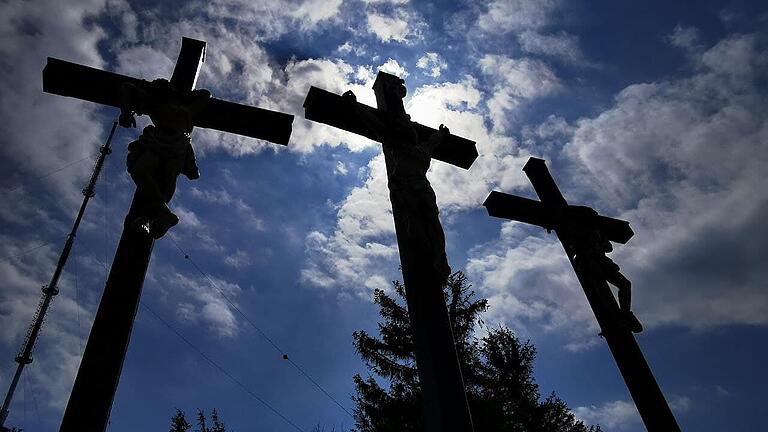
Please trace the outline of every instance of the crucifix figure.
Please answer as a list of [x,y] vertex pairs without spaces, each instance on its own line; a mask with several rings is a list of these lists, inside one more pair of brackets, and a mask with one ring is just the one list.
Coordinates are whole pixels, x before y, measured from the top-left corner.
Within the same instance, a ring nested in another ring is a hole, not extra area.
[[127,128],[136,126],[134,114],[141,115],[145,113],[152,119],[153,124],[146,127],[139,138],[128,145],[127,168],[137,187],[136,196],[141,201],[144,211],[132,224],[137,228],[143,230],[155,239],[162,237],[168,229],[177,224],[179,219],[167,206],[175,191],[178,174],[183,174],[191,180],[199,179],[200,175],[191,143],[191,134],[193,126],[193,117],[202,111],[211,97],[209,90],[198,90],[186,91],[174,87],[167,79],[157,79],[141,87],[126,82],[121,89],[121,113],[119,119],[120,125]]
[[[606,254],[612,252],[613,248],[611,241],[602,230],[601,223],[604,219],[593,209],[588,207],[568,205],[562,209],[557,218],[555,225],[563,235],[570,239],[570,248],[566,250],[574,266],[586,270],[592,267],[600,279],[618,288],[618,303],[619,307],[615,319],[616,324],[628,328],[636,333],[642,332],[642,325],[631,310],[631,283],[620,271],[620,267],[610,258]],[[627,222],[609,218],[616,223],[626,224],[627,234],[632,231]]]
[[469,432],[473,429],[454,341],[443,294],[443,288],[451,271],[445,253],[445,237],[439,218],[435,195],[426,176],[431,160],[437,159],[468,169],[477,157],[475,142],[451,134],[443,124],[436,130],[411,121],[403,106],[406,90],[403,79],[380,71],[373,85],[378,109],[358,103],[353,93],[349,91],[340,96],[315,87],[311,88],[304,103],[306,118],[362,135],[382,143],[388,179],[388,184],[412,333],[414,339],[417,368],[423,395],[426,428],[431,432],[444,431]]
[[[549,231],[554,230],[569,259],[601,329],[601,334],[606,340],[630,393],[649,432],[672,432],[680,430],[665,398],[633,335],[641,331],[643,327],[631,311],[630,296],[631,283],[620,271],[619,267],[605,254],[613,250],[611,242],[625,244],[634,234],[627,221],[602,216],[589,207],[568,205],[542,159],[530,158],[523,169],[533,185],[540,201],[493,191],[483,204],[491,216],[514,220],[543,227]],[[608,283],[618,287],[618,306]]]
[[205,56],[206,42],[184,37],[178,59],[170,80],[146,81],[49,57],[43,72],[43,91],[121,108],[120,124],[127,127],[135,126],[134,114],[148,114],[155,125],[145,128],[140,138],[129,145],[128,169],[137,187],[124,227],[63,419],[60,431],[104,431],[108,423],[109,414],[118,383],[154,242],[179,221],[167,206],[175,190],[176,178],[181,172],[191,179],[199,178],[190,139],[193,127],[204,127],[287,145],[294,116],[213,98],[207,90],[193,90]]

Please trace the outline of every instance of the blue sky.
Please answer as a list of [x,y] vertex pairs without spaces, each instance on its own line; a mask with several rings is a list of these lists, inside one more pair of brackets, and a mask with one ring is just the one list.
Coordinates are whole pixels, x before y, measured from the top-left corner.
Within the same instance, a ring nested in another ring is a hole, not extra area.
[[[478,294],[490,300],[487,325],[506,324],[539,348],[535,372],[543,394],[556,391],[582,419],[614,432],[644,430],[560,245],[542,230],[489,218],[480,204],[492,189],[534,197],[521,168],[529,156],[544,157],[567,198],[630,221],[637,235],[611,255],[633,282],[635,311],[647,330],[637,337],[684,431],[760,430],[766,378],[768,323],[768,234],[768,185],[763,174],[768,163],[768,7],[760,1],[631,2],[542,0],[439,1],[363,0],[153,2],[115,0],[9,1],[0,4],[1,51],[0,136],[0,221],[0,307],[0,388],[5,390],[14,367],[13,360],[75,214],[95,155],[117,111],[41,92],[40,73],[48,55],[149,79],[170,76],[182,35],[207,40],[209,53],[198,83],[218,97],[295,114],[294,131],[288,148],[198,128],[193,136],[203,177],[192,183],[182,177],[172,205],[182,223],[156,246],[113,410],[110,431],[163,429],[174,411],[217,408],[233,430],[290,430],[290,426],[220,373],[148,311],[152,311],[255,393],[302,428],[351,426],[352,419],[296,371],[221,295],[218,289],[350,411],[353,373],[366,373],[350,342],[355,329],[375,330],[378,316],[371,294],[397,277],[397,254],[379,144],[303,119],[302,101],[311,84],[339,93],[351,88],[362,102],[375,105],[371,84],[378,69],[404,76],[409,91],[405,105],[415,120],[434,127],[444,122],[454,133],[476,140],[480,156],[468,172],[436,161],[429,175],[438,196],[451,266],[466,271]],[[134,186],[124,171],[125,147],[139,131],[121,129],[83,224],[53,308],[12,408],[9,422],[32,431],[57,430]],[[198,273],[177,244],[211,280]]]

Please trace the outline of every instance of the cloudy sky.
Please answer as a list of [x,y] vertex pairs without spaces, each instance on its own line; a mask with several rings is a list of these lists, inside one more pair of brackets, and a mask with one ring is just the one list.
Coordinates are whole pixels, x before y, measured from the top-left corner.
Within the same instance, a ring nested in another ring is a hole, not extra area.
[[[491,189],[535,197],[521,168],[529,156],[543,157],[569,200],[630,221],[637,235],[611,255],[633,282],[635,309],[647,330],[637,337],[684,431],[758,430],[764,419],[768,325],[768,233],[764,225],[768,213],[768,7],[761,1],[651,1],[635,2],[542,0],[430,1],[388,0],[224,0],[151,2],[142,0],[10,0],[0,3],[0,200],[0,389],[7,389],[15,356],[75,214],[96,153],[118,111],[41,92],[41,71],[47,55],[148,79],[170,76],[182,35],[207,40],[208,54],[198,84],[218,97],[295,114],[294,131],[288,148],[198,128],[193,135],[203,178],[191,183],[182,177],[172,205],[182,223],[156,246],[113,410],[110,431],[163,430],[174,410],[217,409],[234,430],[293,430],[288,423],[258,401],[254,394],[301,428],[350,426],[353,420],[280,355],[284,351],[347,410],[351,410],[352,374],[366,371],[350,344],[353,330],[375,331],[377,316],[371,293],[397,277],[398,260],[379,144],[303,119],[302,102],[311,84],[339,93],[351,88],[363,103],[375,104],[371,85],[378,69],[399,75],[407,81],[406,107],[415,120],[433,127],[445,122],[454,133],[476,140],[480,156],[468,172],[436,161],[429,175],[437,194],[452,268],[466,270],[478,293],[490,300],[487,325],[506,324],[538,347],[536,375],[543,394],[556,391],[581,418],[612,431],[642,431],[642,425],[556,237],[536,228],[489,218],[481,204]],[[123,170],[126,146],[139,132],[121,128],[81,230],[31,365],[20,384],[8,423],[33,431],[57,431],[134,186]],[[230,375],[208,364],[205,355]]]

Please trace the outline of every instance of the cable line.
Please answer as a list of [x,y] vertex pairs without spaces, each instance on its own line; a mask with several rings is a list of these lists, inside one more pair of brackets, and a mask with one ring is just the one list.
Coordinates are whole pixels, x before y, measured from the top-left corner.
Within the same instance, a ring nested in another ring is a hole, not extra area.
[[[32,179],[34,181],[38,181],[48,177],[65,169],[76,164],[80,163],[93,157],[93,155],[88,155],[84,157],[75,161],[68,163],[56,169],[36,178]],[[18,190],[24,186],[23,184],[16,187],[9,189],[5,189],[0,192],[4,193],[12,193]]]
[[[210,364],[221,372],[252,397],[258,401],[275,414],[298,431],[306,432],[296,424],[249,388],[229,372],[223,367],[213,360],[189,340],[167,321],[161,317],[143,301],[139,303],[153,316],[162,323],[178,337],[189,346],[198,354]],[[108,266],[96,257],[93,258],[106,269]]]
[[347,410],[340,402],[320,385],[316,380],[312,378],[306,370],[290,358],[286,352],[280,348],[272,338],[271,338],[260,328],[239,308],[231,300],[199,266],[192,259],[189,254],[185,252],[175,240],[169,236],[169,237],[176,247],[192,265],[208,282],[212,287],[218,291],[234,310],[240,314],[242,318],[252,326],[275,350],[308,380],[348,415],[354,419],[354,415]]
[[40,244],[17,254],[8,256],[1,259],[0,258],[0,262],[8,261],[22,256],[44,247],[54,243],[65,237],[66,236],[61,236],[42,244]]
[[220,365],[209,357],[200,349],[185,337],[170,324],[153,311],[147,304],[142,301],[141,304],[146,310],[162,323],[202,357],[211,365],[227,376],[230,380],[239,386],[243,390],[287,423],[300,432],[305,432],[301,428],[275,408],[260,397],[239,380],[236,378]]

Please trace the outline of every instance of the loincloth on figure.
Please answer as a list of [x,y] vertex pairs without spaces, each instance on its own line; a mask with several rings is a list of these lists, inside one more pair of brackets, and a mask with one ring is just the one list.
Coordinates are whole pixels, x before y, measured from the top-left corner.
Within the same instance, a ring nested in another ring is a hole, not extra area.
[[176,171],[176,175],[183,174],[191,178],[199,175],[194,153],[191,144],[191,138],[189,133],[168,131],[149,125],[143,131],[139,138],[128,145],[128,152],[126,163],[128,172],[132,174],[139,158],[147,152],[151,152],[152,156],[156,157],[161,164]]

